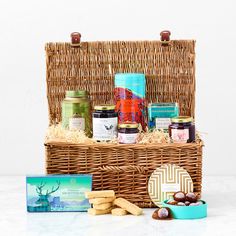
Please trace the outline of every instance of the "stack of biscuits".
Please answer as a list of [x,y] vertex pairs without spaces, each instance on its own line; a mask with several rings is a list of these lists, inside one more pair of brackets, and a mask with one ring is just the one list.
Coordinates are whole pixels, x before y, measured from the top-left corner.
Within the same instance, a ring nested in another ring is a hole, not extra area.
[[85,193],[85,197],[89,199],[89,203],[93,205],[93,208],[88,209],[88,213],[91,215],[97,215],[110,214],[117,216],[121,216],[126,215],[130,213],[137,216],[142,214],[143,213],[142,209],[128,201],[123,198],[116,198],[115,196],[115,192],[112,190],[106,190],[102,191],[95,191],[87,192]]

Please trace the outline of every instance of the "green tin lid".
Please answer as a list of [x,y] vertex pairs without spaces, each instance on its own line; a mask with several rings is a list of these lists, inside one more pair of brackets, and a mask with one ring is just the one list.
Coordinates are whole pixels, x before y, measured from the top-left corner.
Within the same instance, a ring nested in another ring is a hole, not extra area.
[[87,91],[85,90],[75,90],[77,91],[73,90],[69,90],[71,91],[66,91],[66,97],[73,97],[71,98],[76,97],[74,98],[79,97],[87,97],[88,95]]

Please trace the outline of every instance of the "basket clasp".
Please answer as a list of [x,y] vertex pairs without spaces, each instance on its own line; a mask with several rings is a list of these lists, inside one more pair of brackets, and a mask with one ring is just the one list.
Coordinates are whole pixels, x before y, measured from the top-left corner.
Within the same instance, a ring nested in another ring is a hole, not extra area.
[[72,32],[70,36],[71,36],[71,46],[76,47],[80,47],[81,43],[80,40],[81,42],[81,34],[78,32]]
[[165,31],[161,31],[160,36],[161,36],[160,39],[163,46],[167,46],[168,45],[170,41],[170,37],[171,33],[169,30],[163,30]]

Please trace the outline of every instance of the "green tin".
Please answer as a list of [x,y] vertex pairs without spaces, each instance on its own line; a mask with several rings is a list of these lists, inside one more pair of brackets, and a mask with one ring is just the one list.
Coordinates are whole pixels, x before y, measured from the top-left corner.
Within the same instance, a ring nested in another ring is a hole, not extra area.
[[62,126],[67,129],[74,130],[74,129],[79,130],[83,130],[89,136],[91,136],[91,109],[90,100],[89,100],[87,91],[83,90],[79,90],[77,91],[66,91],[66,96],[62,103]]

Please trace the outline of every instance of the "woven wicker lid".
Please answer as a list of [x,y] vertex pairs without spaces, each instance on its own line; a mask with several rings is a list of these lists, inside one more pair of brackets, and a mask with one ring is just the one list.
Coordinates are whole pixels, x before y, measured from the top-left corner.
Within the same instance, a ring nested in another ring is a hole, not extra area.
[[49,108],[49,118],[50,124],[60,122],[61,118],[61,102],[65,96],[65,91],[70,90],[84,90],[88,91],[92,106],[100,104],[114,104],[114,82],[115,74],[120,73],[138,73],[145,74],[146,82],[146,94],[147,102],[156,102],[158,97],[158,102],[178,102],[181,116],[189,116],[194,117],[195,103],[195,40],[172,40],[166,47],[159,41],[122,41],[100,42],[81,42],[79,47],[72,47],[70,43],[50,43],[46,44],[46,51],[47,71],[46,75],[47,83],[47,93]]

